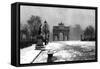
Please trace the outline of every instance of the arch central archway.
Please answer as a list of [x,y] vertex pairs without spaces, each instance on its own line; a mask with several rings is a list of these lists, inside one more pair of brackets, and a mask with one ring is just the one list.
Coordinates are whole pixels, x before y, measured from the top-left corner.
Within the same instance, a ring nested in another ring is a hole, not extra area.
[[65,40],[62,38],[64,37],[62,32],[60,32],[59,35],[59,40],[61,41]]

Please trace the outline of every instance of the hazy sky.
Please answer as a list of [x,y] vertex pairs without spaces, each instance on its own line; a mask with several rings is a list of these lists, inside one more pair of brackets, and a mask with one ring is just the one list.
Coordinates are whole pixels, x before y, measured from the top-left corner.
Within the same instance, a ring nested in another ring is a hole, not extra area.
[[56,25],[57,27],[58,23],[62,22],[67,26],[72,26],[72,27],[76,24],[80,24],[80,25],[82,28],[83,29],[87,27],[89,25],[95,26],[95,10],[81,9],[66,8],[62,8],[48,7],[43,7],[29,6],[21,6],[21,12],[20,10],[21,14],[21,17],[20,15],[21,19],[21,23],[25,24],[26,22],[27,24],[27,19],[28,21],[32,14],[33,15],[40,16],[42,19],[42,21],[46,20],[48,23],[50,27],[51,30],[52,28],[52,26]]

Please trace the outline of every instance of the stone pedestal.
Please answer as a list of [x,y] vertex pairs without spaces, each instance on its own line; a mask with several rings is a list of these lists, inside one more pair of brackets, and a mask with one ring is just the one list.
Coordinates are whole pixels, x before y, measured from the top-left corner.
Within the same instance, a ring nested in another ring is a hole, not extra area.
[[50,50],[48,51],[48,55],[47,62],[49,63],[53,62],[53,57],[54,51]]
[[39,50],[40,50],[44,48],[43,41],[43,37],[41,36],[37,36],[37,41],[36,48],[34,49]]
[[47,62],[49,63],[53,62],[52,57],[53,59],[53,54],[48,54]]

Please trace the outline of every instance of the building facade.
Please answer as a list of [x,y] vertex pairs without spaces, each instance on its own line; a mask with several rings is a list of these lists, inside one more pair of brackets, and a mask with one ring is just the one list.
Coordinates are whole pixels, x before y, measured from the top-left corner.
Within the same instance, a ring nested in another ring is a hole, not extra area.
[[53,41],[62,41],[69,40],[69,26],[65,26],[63,23],[59,23],[58,26],[53,26]]

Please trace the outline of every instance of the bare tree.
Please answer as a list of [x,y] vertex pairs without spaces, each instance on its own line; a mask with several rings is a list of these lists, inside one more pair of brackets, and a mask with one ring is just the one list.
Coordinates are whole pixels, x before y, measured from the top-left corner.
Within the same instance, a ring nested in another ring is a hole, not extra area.
[[29,29],[30,27],[31,36],[36,36],[39,32],[41,24],[42,26],[41,19],[39,16],[36,16],[32,15],[28,21]]
[[84,38],[87,40],[95,40],[95,30],[92,26],[88,26],[84,31]]
[[20,41],[27,40],[28,36],[28,29],[26,24],[21,24],[20,27],[20,40],[22,40]]

